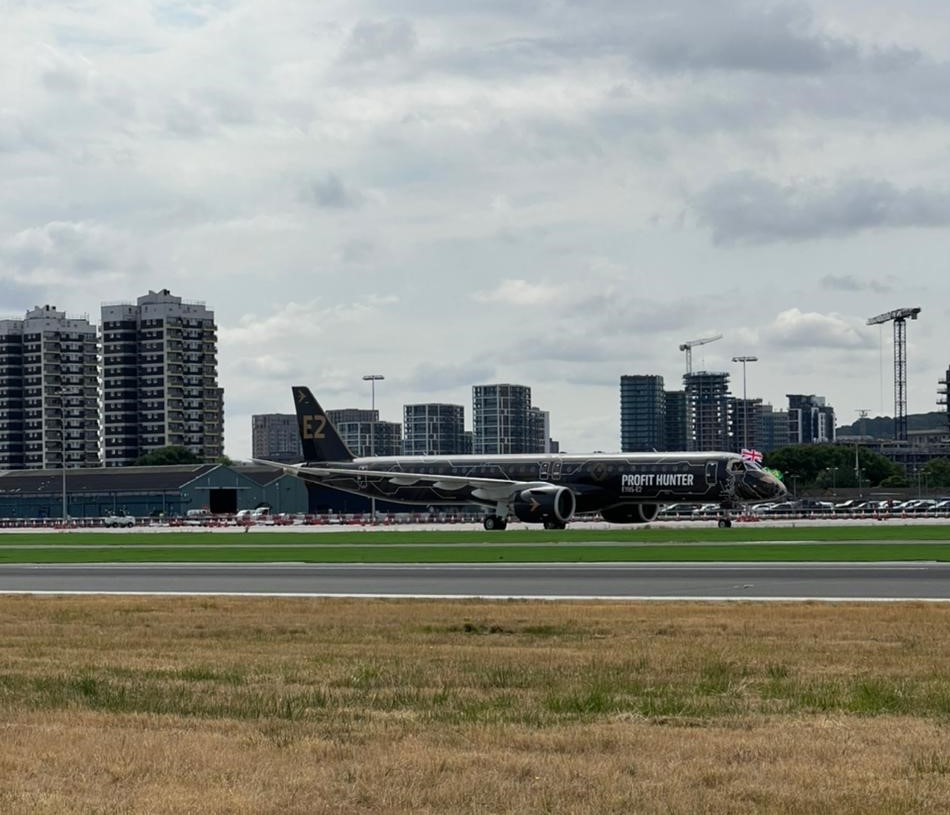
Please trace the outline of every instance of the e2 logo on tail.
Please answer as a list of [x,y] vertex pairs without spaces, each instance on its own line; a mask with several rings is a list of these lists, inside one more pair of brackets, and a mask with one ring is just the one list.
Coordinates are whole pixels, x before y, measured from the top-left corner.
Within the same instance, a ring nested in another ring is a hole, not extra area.
[[324,429],[328,419],[323,415],[303,415],[300,417],[301,427],[301,437],[306,440],[321,440],[325,439]]

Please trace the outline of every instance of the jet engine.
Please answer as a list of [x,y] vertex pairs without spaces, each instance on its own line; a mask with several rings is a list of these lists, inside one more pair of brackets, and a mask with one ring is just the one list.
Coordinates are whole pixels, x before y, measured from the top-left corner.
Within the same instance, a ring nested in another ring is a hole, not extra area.
[[602,510],[601,514],[604,520],[610,523],[626,524],[647,523],[653,521],[657,517],[660,507],[656,504],[626,504]]
[[553,521],[559,524],[565,524],[573,517],[576,505],[575,496],[569,488],[551,485],[526,489],[519,493],[512,504],[512,511],[517,518],[524,522],[541,523],[547,521]]

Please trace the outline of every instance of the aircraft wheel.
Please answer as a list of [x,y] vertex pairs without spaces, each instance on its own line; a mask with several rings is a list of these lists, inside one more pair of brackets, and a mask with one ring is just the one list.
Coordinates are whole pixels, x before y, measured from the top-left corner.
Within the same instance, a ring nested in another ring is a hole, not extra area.
[[731,528],[732,524],[731,519],[721,518],[718,521],[718,528]]
[[503,530],[507,527],[506,521],[498,516],[490,515],[485,517],[483,524],[486,531]]
[[542,523],[545,529],[554,530],[565,529],[567,525],[557,520],[552,519],[547,519]]

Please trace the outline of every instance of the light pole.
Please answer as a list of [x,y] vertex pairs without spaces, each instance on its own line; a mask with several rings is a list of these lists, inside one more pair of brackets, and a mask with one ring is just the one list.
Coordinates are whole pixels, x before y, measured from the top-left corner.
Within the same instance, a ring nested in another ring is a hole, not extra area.
[[743,374],[743,448],[748,450],[748,408],[746,392],[746,364],[750,362],[757,362],[759,357],[750,355],[732,356],[732,362],[741,362]]
[[[371,385],[371,409],[374,413],[373,420],[370,425],[370,455],[372,458],[375,454],[375,445],[374,445],[376,425],[375,408],[375,382],[384,380],[385,376],[378,374],[369,374],[362,377],[363,381],[370,381]],[[375,495],[371,499],[371,523],[375,523],[376,517]]]

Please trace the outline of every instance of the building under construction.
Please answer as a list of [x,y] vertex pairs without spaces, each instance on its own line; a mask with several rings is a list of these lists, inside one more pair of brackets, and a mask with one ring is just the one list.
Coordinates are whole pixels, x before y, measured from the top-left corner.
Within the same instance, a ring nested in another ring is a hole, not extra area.
[[710,451],[729,450],[732,445],[732,434],[730,424],[730,412],[729,374],[724,372],[701,372],[684,374],[684,387],[686,395],[687,441],[687,449],[693,451]]

